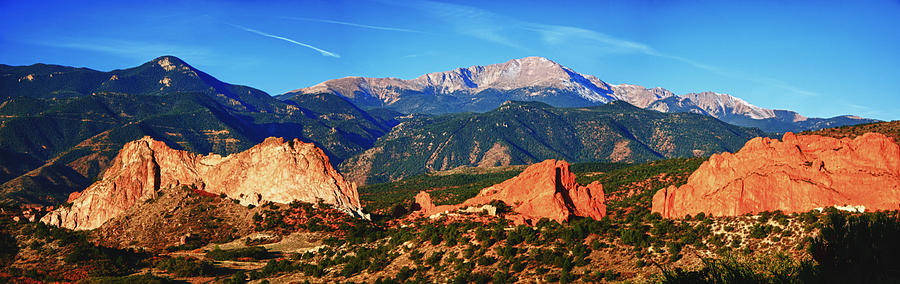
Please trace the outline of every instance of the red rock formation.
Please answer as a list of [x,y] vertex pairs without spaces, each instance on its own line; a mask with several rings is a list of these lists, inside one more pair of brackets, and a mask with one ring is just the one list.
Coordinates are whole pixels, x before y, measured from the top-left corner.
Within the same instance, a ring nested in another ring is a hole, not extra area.
[[530,166],[519,175],[496,185],[484,189],[476,196],[458,205],[433,206],[430,197],[426,192],[420,192],[415,201],[424,209],[420,213],[427,216],[446,211],[489,203],[494,200],[499,200],[510,206],[519,216],[513,219],[516,223],[533,222],[545,217],[558,222],[568,221],[572,215],[599,219],[606,215],[605,196],[601,184],[595,181],[587,186],[578,185],[575,181],[575,175],[570,172],[568,162],[550,159]]
[[68,197],[66,202],[69,203],[73,202],[76,199],[81,196],[81,192],[79,192],[75,191],[77,192],[72,192]]
[[420,191],[415,197],[415,203],[418,204],[419,208],[418,210],[425,211],[429,211],[434,210],[435,206],[432,201],[431,198],[430,194],[424,191]]
[[768,138],[754,138],[735,154],[726,153],[712,156],[693,173],[686,184],[677,188],[673,186],[657,192],[653,199],[652,211],[661,213],[664,217],[677,218],[702,212],[718,216],[732,216],[765,211],[804,212],[815,208],[839,205],[862,205],[868,210],[892,210],[900,208],[900,147],[891,139],[881,134],[869,133],[854,139],[838,139],[812,135],[796,135],[787,132],[781,141]]
[[286,203],[296,200],[313,203],[319,201],[333,205],[339,210],[363,217],[356,186],[345,180],[331,165],[322,150],[310,143],[304,143],[298,140],[284,142],[282,138],[271,138],[243,152],[223,157],[219,155],[204,156],[169,148],[165,143],[145,137],[125,145],[101,180],[90,186],[72,201],[73,205],[69,208],[59,208],[40,220],[46,223],[74,229],[92,229],[117,216],[135,204],[156,197],[159,190],[184,185],[197,185],[200,190],[217,195],[224,194],[245,204],[257,205],[266,201]]

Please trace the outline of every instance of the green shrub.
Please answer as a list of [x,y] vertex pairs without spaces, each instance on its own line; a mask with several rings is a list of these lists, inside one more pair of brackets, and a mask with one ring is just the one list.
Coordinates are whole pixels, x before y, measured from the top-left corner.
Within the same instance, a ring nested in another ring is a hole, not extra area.
[[89,284],[132,284],[136,283],[147,284],[158,284],[181,283],[168,278],[156,276],[148,274],[143,274],[139,275],[135,275],[115,277],[97,277],[89,278],[78,281],[78,283]]
[[501,215],[503,215],[512,212],[512,207],[500,200],[493,200],[488,204],[495,207],[496,209],[496,214]]
[[176,257],[159,261],[156,265],[157,269],[165,271],[179,277],[184,277],[203,276],[212,275],[214,272],[214,266],[210,263],[206,261],[203,261],[192,258],[182,257]]
[[224,260],[235,260],[240,258],[244,258],[263,259],[269,257],[269,254],[266,248],[262,247],[249,247],[234,249],[227,250],[223,250],[218,247],[206,253],[206,257],[215,260],[219,261]]
[[409,259],[414,260],[420,260],[424,255],[425,254],[417,250],[411,250],[409,254]]
[[752,238],[761,239],[766,238],[773,229],[773,226],[769,225],[765,225],[755,224],[751,226],[749,236]]
[[821,219],[821,233],[811,241],[809,250],[813,257],[819,265],[824,278],[838,282],[889,283],[900,283],[900,243],[896,240],[900,239],[900,216],[897,211],[853,214],[829,208]]
[[491,256],[482,256],[477,259],[476,263],[481,266],[488,266],[493,264],[496,263],[497,259]]
[[702,259],[703,265],[700,269],[689,271],[678,268],[674,269],[663,269],[656,282],[661,283],[821,283],[822,279],[817,277],[817,271],[812,261],[798,261],[783,253],[776,255],[769,255],[754,259],[739,259],[727,255],[719,259],[707,258]]
[[286,272],[290,272],[295,271],[300,269],[300,266],[294,264],[289,260],[270,260],[260,271],[258,275],[250,275],[255,277],[250,278],[256,279],[266,277],[277,274]]
[[648,245],[647,240],[647,235],[640,231],[633,229],[622,229],[620,232],[620,237],[623,243],[634,246],[639,247],[645,247]]
[[227,279],[224,280],[223,283],[228,284],[242,284],[247,282],[248,276],[242,271],[237,271],[239,272],[234,273],[231,278]]
[[434,251],[426,260],[427,265],[435,266],[439,265],[443,257],[445,252],[443,251]]
[[[8,263],[14,262],[15,256],[19,253],[19,248],[15,237],[4,230],[0,230],[0,267],[4,267]],[[36,241],[31,244],[33,245],[39,243]]]

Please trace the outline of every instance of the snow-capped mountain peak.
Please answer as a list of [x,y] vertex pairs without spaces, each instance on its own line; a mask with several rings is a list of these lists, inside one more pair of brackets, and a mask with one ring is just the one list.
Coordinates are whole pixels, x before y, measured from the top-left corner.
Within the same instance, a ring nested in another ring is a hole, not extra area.
[[484,112],[495,108],[507,100],[538,101],[561,107],[580,107],[597,105],[619,100],[627,102],[638,107],[665,112],[686,112],[712,116],[726,122],[738,125],[760,127],[769,132],[795,131],[873,121],[846,116],[826,119],[808,118],[792,111],[762,108],[729,94],[714,92],[702,92],[679,95],[660,87],[648,88],[631,84],[610,85],[595,76],[582,74],[546,58],[540,57],[526,57],[501,63],[482,66],[478,65],[441,72],[429,73],[412,79],[348,77],[324,82],[284,94],[281,99],[301,94],[329,92],[343,96],[362,108],[387,108],[406,113],[430,113],[435,114],[470,111]]

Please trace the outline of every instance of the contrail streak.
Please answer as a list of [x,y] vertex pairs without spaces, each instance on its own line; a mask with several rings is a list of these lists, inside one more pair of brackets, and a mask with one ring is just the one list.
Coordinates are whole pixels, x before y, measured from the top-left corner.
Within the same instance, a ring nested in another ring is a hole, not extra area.
[[331,57],[340,58],[338,54],[321,49],[317,47],[288,38],[263,32],[258,30],[253,29],[237,25],[232,25],[245,31],[272,38],[273,38],[285,41],[308,48],[312,49],[322,54],[323,56],[327,56]]
[[312,18],[292,17],[284,17],[287,19],[326,23],[342,25],[369,29],[389,31],[405,32],[414,33],[423,33],[420,31],[415,30],[400,28],[390,27],[369,25],[349,22],[340,21],[325,19]]

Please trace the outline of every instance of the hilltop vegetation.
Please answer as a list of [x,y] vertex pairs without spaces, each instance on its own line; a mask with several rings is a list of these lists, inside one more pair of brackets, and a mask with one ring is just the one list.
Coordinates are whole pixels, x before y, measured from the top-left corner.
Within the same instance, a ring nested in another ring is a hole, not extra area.
[[889,122],[882,122],[832,128],[823,129],[815,131],[807,131],[800,134],[810,134],[819,135],[837,138],[854,138],[863,134],[871,132],[884,134],[886,136],[894,138],[895,143],[896,142],[900,141],[900,121],[893,121]]

